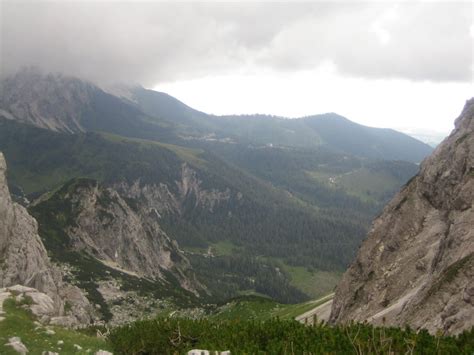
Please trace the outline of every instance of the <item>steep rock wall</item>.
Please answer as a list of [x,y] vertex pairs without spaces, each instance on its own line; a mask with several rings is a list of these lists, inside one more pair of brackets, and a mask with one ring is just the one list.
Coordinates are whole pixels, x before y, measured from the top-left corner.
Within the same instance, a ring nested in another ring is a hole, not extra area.
[[[54,301],[54,309],[52,313],[57,323],[64,322],[66,317],[68,325],[74,325],[78,323],[86,324],[90,322],[93,316],[93,310],[83,293],[76,287],[63,282],[61,270],[50,262],[47,252],[38,234],[38,225],[35,219],[29,215],[25,208],[16,203],[12,202],[6,179],[6,163],[3,155],[0,151],[0,284],[0,288],[16,285],[21,285],[34,288],[48,295]],[[69,305],[69,310],[65,312],[64,307],[66,301]]]
[[449,333],[456,333],[474,326],[474,115],[474,99],[470,99],[455,124],[455,128],[449,137],[422,164],[419,174],[404,187],[385,208],[383,212],[375,221],[355,260],[346,272],[337,289],[330,318],[330,322],[367,321],[377,324],[398,325],[409,325],[415,328],[425,328],[434,333],[439,330]]
[[[202,287],[194,278],[189,262],[177,245],[160,227],[160,214],[156,209],[139,200],[132,200],[121,196],[113,187],[106,187],[93,180],[85,179],[79,179],[65,188],[59,193],[64,193],[62,197],[71,208],[71,223],[67,230],[74,250],[81,251],[86,251],[101,261],[106,265],[137,276],[157,280],[165,280],[164,272],[168,271],[174,275],[184,289],[195,293]],[[146,196],[161,196],[148,186]],[[122,192],[126,189],[126,184],[121,184]]]

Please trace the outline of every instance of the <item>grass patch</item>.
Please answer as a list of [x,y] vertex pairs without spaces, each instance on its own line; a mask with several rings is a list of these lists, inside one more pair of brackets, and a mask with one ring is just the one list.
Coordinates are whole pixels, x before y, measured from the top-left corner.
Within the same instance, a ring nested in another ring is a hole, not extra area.
[[361,168],[341,174],[337,174],[321,171],[308,171],[307,175],[316,181],[323,184],[328,187],[335,189],[340,189],[349,195],[359,198],[362,202],[375,203],[386,198],[389,193],[390,195],[399,184],[399,182],[396,177],[382,171],[377,172],[372,169],[364,168]]
[[397,186],[398,182],[393,176],[380,172],[375,172],[366,168],[362,168],[354,171],[352,173],[343,175],[338,179],[338,183],[344,188],[347,193],[359,198],[364,201],[371,202],[375,202],[383,198],[387,191],[393,191],[394,186]]
[[286,305],[280,306],[272,313],[272,317],[277,317],[281,319],[293,319],[302,314],[324,303],[333,298],[334,294],[330,294],[323,297],[303,303],[291,305]]
[[186,245],[180,247],[187,252],[202,255],[206,255],[210,254],[214,256],[223,256],[232,255],[236,252],[241,250],[243,248],[240,248],[229,240],[224,240],[220,241],[211,243],[205,242],[203,246],[194,246]]
[[290,283],[303,292],[313,298],[319,298],[332,292],[333,292],[334,288],[340,280],[342,276],[342,273],[316,270],[309,270],[308,268],[300,266],[290,266],[286,264],[283,264],[291,279]]
[[249,295],[247,296],[242,296],[230,301],[225,305],[219,308],[217,312],[210,317],[211,319],[220,320],[248,320],[252,319],[259,320],[263,320],[270,319],[275,309],[278,309],[279,304],[271,299],[254,295]]
[[167,143],[164,143],[156,141],[137,138],[131,138],[109,133],[102,132],[101,135],[108,140],[113,142],[128,143],[137,143],[142,146],[146,147],[153,146],[158,146],[169,150],[175,153],[178,157],[187,162],[195,164],[202,167],[206,165],[206,161],[199,157],[204,151],[201,149],[197,149],[189,148]]
[[333,293],[321,298],[302,303],[289,305],[276,302],[269,298],[256,295],[248,295],[236,298],[230,301],[226,304],[222,306],[213,314],[208,318],[216,320],[255,320],[262,321],[269,320],[273,318],[278,318],[284,320],[291,320],[304,313],[332,299]]
[[225,240],[214,243],[213,242],[210,246],[212,254],[213,254],[217,256],[222,256],[231,255],[235,253],[236,249],[239,249],[239,247],[230,241],[226,240]]
[[[4,320],[0,322],[0,353],[6,355],[10,354],[15,355],[19,354],[10,347],[5,345],[10,337],[20,337],[22,341],[28,349],[30,354],[40,354],[44,351],[50,351],[65,354],[81,354],[94,353],[100,349],[111,351],[111,347],[105,340],[92,336],[87,335],[76,331],[55,326],[39,327],[34,323],[34,316],[28,311],[20,307],[13,298],[4,301],[3,307],[6,314]],[[47,328],[51,329],[56,333],[50,335],[45,332]],[[77,350],[73,344],[79,345],[83,350]],[[58,341],[63,341],[63,345],[58,345]]]

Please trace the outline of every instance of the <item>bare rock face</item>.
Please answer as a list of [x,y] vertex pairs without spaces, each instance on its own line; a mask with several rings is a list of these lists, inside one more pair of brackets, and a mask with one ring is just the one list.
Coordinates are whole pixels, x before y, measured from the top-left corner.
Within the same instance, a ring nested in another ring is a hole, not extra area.
[[181,215],[192,200],[192,208],[199,208],[207,210],[212,213],[219,205],[233,199],[241,200],[243,194],[239,193],[232,194],[229,187],[222,191],[214,188],[208,189],[204,189],[196,171],[186,163],[181,164],[181,173],[179,179],[174,181],[177,192],[171,190],[174,188],[162,183],[156,184],[141,184],[140,181],[136,181],[132,184],[125,182],[115,184],[114,188],[123,196],[129,199],[139,201],[140,208],[158,213],[158,217],[164,213],[168,213]]
[[28,309],[37,317],[40,319],[48,319],[52,316],[56,314],[57,310],[54,302],[52,298],[46,294],[39,291],[37,289],[20,285],[16,285],[4,288],[1,288],[0,291],[3,294],[7,294],[7,297],[11,297],[15,296],[17,302],[25,301],[27,299],[30,301],[26,303]]
[[94,90],[93,85],[76,79],[56,74],[43,75],[39,70],[29,68],[19,72],[14,76],[3,79],[0,83],[0,116],[39,127],[55,131],[72,133],[84,131],[81,122],[81,115],[84,108],[88,107]]
[[54,299],[58,300],[58,286],[61,277],[59,273],[55,271],[49,261],[47,253],[37,232],[38,228],[36,220],[30,216],[24,207],[12,202],[7,185],[6,178],[6,163],[2,153],[0,153],[0,254],[2,266],[0,269],[0,287],[4,287],[19,284],[35,288],[49,295]]
[[[47,252],[38,234],[38,226],[36,220],[30,216],[25,208],[16,203],[12,202],[6,180],[6,164],[3,154],[0,153],[0,276],[0,287],[21,287],[34,289],[47,296],[51,300],[49,316],[64,316],[64,304],[67,300],[71,306],[74,323],[90,323],[92,307],[77,287],[63,283],[61,271],[50,262]],[[42,304],[41,299],[33,300],[38,304]]]
[[474,99],[470,99],[466,105],[460,117],[456,120],[453,132],[422,164],[420,171],[386,207],[380,217],[376,219],[354,262],[346,272],[337,288],[330,318],[330,322],[367,321],[375,324],[406,325],[416,328],[425,328],[433,333],[439,330],[452,334],[474,327]]
[[[67,187],[67,192],[62,198],[68,201],[72,209],[71,213],[73,221],[67,232],[74,250],[88,252],[106,265],[132,275],[157,280],[165,280],[164,271],[172,273],[184,289],[196,293],[201,286],[195,279],[190,267],[189,262],[175,241],[171,240],[160,226],[160,214],[156,209],[141,201],[128,199],[128,203],[113,187],[106,187],[93,180],[85,179],[80,179]],[[153,192],[152,188],[148,186],[145,190]],[[120,188],[125,189],[126,184],[122,184]],[[152,196],[157,195],[156,191]]]

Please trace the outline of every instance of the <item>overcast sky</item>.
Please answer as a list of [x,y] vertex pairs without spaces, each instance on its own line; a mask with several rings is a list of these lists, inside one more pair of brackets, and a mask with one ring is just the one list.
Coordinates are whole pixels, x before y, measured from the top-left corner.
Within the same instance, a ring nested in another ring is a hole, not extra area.
[[8,74],[25,65],[36,65],[47,71],[64,72],[102,83],[119,82],[138,83],[170,94],[198,109],[215,114],[242,113],[265,113],[295,117],[331,111],[342,114],[355,121],[374,126],[449,132],[466,99],[473,97],[474,6],[472,2],[434,2],[430,1],[320,2],[191,2],[43,1],[1,0],[1,74]]

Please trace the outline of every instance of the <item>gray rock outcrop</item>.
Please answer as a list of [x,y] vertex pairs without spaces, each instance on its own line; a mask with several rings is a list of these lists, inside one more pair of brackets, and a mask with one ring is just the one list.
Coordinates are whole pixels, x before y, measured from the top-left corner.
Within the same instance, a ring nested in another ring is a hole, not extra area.
[[86,250],[99,259],[113,266],[144,276],[160,278],[162,269],[170,269],[173,263],[171,259],[171,242],[154,220],[153,214],[144,220],[129,207],[125,201],[113,189],[100,187],[98,183],[91,181],[88,185],[75,189],[75,195],[71,196],[74,210],[78,212],[75,218],[75,226],[71,227],[68,233],[72,238],[75,249]]
[[[224,203],[232,199],[239,200],[243,197],[241,193],[232,193],[229,188],[222,190],[213,188],[207,189],[203,187],[203,183],[199,178],[197,172],[187,163],[182,163],[181,168],[181,172],[178,180],[174,181],[175,186],[171,186],[162,183],[156,184],[143,184],[138,180],[131,184],[124,181],[113,186],[116,191],[126,198],[140,201],[140,209],[157,212],[159,216],[164,213],[168,213],[182,215],[192,200],[192,208],[199,208],[207,210],[212,213],[217,208]],[[177,191],[172,191],[176,186]]]
[[20,354],[25,355],[28,353],[28,349],[27,348],[23,343],[19,337],[12,337],[8,339],[8,343],[5,344],[5,345],[13,348],[13,350]]
[[0,151],[0,287],[9,287],[15,285],[22,285],[17,287],[33,288],[47,295],[52,301],[50,317],[64,317],[64,305],[67,300],[71,308],[70,313],[71,323],[75,324],[82,323],[89,323],[93,312],[92,308],[80,289],[72,285],[63,282],[61,270],[51,263],[46,250],[38,233],[38,225],[36,220],[30,215],[24,207],[16,203],[12,202],[6,179],[6,163],[3,155]]
[[96,89],[93,85],[81,80],[57,74],[44,75],[36,68],[25,69],[10,77],[0,80],[0,116],[5,118],[51,130],[61,132],[75,133],[85,131],[81,122],[83,111],[90,106],[91,97]]
[[455,128],[449,137],[422,163],[420,171],[385,208],[382,214],[375,221],[355,260],[346,272],[337,288],[330,318],[330,322],[367,321],[371,323],[402,326],[407,324],[416,329],[425,328],[434,333],[440,330],[446,333],[455,334],[474,326],[474,98],[467,102],[462,113],[455,123]]
[[[86,251],[108,266],[137,276],[157,280],[164,279],[163,272],[168,271],[174,275],[184,289],[195,293],[200,286],[190,271],[189,262],[174,240],[170,239],[160,226],[160,215],[158,211],[141,200],[133,202],[129,198],[128,203],[113,187],[105,187],[93,180],[82,179],[70,188],[65,198],[71,203],[74,223],[67,231],[72,243],[72,248],[79,251]],[[127,184],[121,184],[122,193]],[[148,186],[147,191],[153,189]]]
[[52,267],[43,244],[38,234],[38,226],[36,220],[30,216],[25,208],[16,203],[12,202],[8,188],[6,178],[6,163],[3,154],[0,152],[0,261],[1,265],[0,270],[0,287],[12,286],[17,284],[35,288],[49,295],[58,303],[60,302],[58,295],[61,276],[59,272]]

